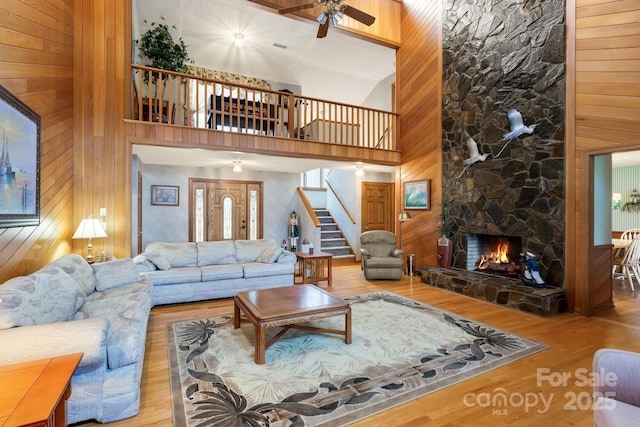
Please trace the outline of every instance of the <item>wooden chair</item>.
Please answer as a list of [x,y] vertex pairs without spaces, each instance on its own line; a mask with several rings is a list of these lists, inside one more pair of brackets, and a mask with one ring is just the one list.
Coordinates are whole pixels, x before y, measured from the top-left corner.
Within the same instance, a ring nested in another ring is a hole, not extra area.
[[632,291],[635,290],[633,282],[635,278],[640,286],[640,233],[637,233],[633,239],[630,245],[627,249],[620,264],[621,270],[621,275],[613,277],[616,278],[626,279],[630,286]]
[[[622,264],[626,253],[629,249],[621,248],[614,249],[613,258],[612,276],[615,278],[618,267],[622,268]],[[640,234],[640,228],[633,228],[625,231],[621,234],[620,239],[627,240],[633,240],[635,236]]]

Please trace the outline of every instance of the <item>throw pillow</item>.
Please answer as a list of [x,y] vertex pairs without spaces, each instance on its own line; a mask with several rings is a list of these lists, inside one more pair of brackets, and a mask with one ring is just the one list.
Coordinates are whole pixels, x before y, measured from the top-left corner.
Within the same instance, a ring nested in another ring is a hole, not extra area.
[[137,282],[141,280],[138,270],[130,257],[118,260],[101,263],[97,263],[92,265],[97,280],[96,289],[98,291],[102,291],[113,288]]
[[165,258],[161,255],[157,253],[144,253],[143,255],[160,270],[169,270],[172,266],[170,262]]
[[264,249],[263,251],[258,257],[256,261],[263,263],[272,263],[276,261],[283,251],[282,247],[275,246],[271,246]]

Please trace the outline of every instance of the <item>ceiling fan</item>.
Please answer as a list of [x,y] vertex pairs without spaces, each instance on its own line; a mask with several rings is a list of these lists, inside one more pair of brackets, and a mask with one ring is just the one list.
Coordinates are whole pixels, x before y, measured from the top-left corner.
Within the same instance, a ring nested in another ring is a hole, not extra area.
[[325,10],[318,15],[317,19],[320,24],[316,38],[321,38],[326,37],[329,28],[332,28],[337,26],[343,15],[346,15],[368,26],[372,25],[376,21],[374,17],[358,9],[346,4],[342,4],[342,0],[320,0],[311,3],[285,8],[278,11],[281,14],[286,14],[308,9],[319,7],[323,7]]

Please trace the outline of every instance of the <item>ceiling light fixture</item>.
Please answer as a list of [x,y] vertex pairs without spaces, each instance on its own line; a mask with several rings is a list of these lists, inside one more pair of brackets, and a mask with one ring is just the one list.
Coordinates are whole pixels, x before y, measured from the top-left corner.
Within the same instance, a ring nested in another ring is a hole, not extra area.
[[237,47],[242,47],[244,43],[244,35],[241,33],[235,33],[234,36],[234,45]]
[[359,165],[357,166],[356,167],[356,176],[363,176],[364,174],[364,170],[363,166]]
[[232,171],[235,173],[241,173],[242,171],[241,162],[239,161],[233,161]]

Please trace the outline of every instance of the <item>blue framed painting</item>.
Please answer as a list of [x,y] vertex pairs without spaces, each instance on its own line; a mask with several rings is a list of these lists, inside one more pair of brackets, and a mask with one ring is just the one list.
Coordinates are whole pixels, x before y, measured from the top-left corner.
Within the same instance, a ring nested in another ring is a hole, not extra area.
[[41,117],[4,87],[0,85],[0,228],[35,226],[40,224],[40,166],[41,144]]
[[424,180],[422,181],[413,181],[404,183],[404,209],[406,210],[417,209],[430,210],[430,180]]

